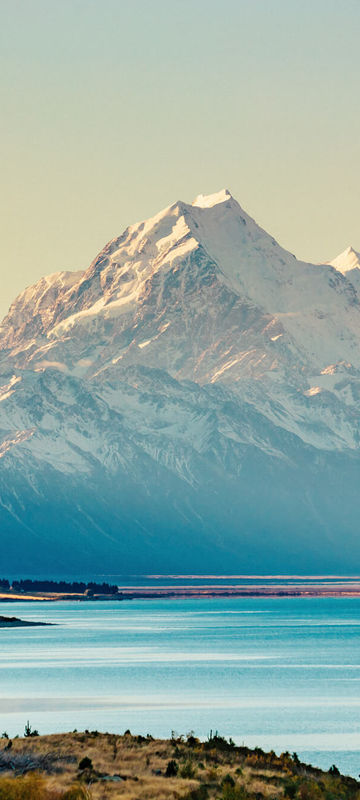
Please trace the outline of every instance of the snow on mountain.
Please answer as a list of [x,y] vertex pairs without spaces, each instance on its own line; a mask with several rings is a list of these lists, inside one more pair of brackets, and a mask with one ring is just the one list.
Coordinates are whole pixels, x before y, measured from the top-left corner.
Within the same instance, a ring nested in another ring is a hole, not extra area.
[[346,277],[352,284],[359,293],[360,289],[360,254],[354,250],[350,245],[346,250],[345,250],[329,263],[332,266],[341,273],[345,275]]
[[360,268],[360,254],[355,251],[350,245],[341,253],[329,263],[332,266],[339,271],[345,274],[355,268]]
[[[147,221],[136,223],[106,245],[85,272],[57,273],[39,281],[16,298],[0,327],[0,521],[15,543],[8,560],[16,559],[17,540],[39,568],[48,569],[47,551],[66,565],[67,553],[75,569],[83,557],[91,570],[95,563],[123,563],[123,570],[173,569],[202,563],[208,568],[263,563],[274,569],[302,563],[307,570],[325,546],[329,565],[350,556],[340,542],[339,525],[354,547],[358,502],[352,491],[357,484],[359,464],[360,287],[353,278],[359,256],[350,249],[326,266],[299,262],[251,219],[226,189],[209,196],[199,195],[192,204],[178,201]],[[336,493],[345,474],[347,511],[341,518]]]

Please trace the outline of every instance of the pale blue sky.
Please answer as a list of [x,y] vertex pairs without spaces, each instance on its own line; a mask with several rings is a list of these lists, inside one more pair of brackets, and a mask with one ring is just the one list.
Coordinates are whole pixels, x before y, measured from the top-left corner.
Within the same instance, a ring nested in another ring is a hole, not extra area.
[[329,260],[349,244],[360,250],[359,201],[360,129],[360,0],[131,0],[0,0],[0,71],[2,163],[2,248],[0,313],[4,313],[16,293],[43,274],[63,269],[84,269],[107,240],[120,233],[129,223],[149,216],[179,198],[190,201],[197,195],[228,187],[248,213],[297,256],[310,260]]

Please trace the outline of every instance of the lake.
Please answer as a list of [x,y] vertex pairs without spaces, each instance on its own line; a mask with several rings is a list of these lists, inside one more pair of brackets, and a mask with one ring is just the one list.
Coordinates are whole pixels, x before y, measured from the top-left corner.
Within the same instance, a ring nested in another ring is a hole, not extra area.
[[202,738],[212,730],[233,738],[237,744],[297,752],[302,759],[327,769],[334,763],[344,772],[357,777],[360,771],[360,598],[255,598],[161,599],[80,603],[66,602],[33,604],[24,602],[1,604],[0,614],[56,623],[54,627],[14,629],[0,629],[0,730],[22,735],[27,720],[42,733],[79,729],[140,733],[168,737],[172,730],[185,734],[192,730]]

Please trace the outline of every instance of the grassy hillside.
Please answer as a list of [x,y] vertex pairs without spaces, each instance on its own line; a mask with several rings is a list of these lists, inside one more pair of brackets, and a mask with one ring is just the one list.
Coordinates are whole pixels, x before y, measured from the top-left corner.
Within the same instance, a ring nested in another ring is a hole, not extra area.
[[335,767],[326,772],[301,763],[295,754],[285,753],[278,757],[273,752],[265,753],[261,750],[239,747],[217,735],[211,735],[208,741],[202,743],[190,734],[185,738],[174,735],[171,740],[160,740],[126,733],[122,736],[87,731],[11,740],[0,738],[0,800],[144,800],[299,800],[360,800],[360,783],[352,778],[342,776]]

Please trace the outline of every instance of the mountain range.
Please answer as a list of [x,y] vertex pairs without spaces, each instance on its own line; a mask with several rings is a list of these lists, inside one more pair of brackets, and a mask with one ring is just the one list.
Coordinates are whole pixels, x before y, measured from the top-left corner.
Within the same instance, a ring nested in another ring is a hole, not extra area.
[[193,572],[356,572],[360,549],[359,525],[360,429],[360,255],[350,248],[329,263],[312,264],[299,261],[256,224],[226,189],[212,196],[199,195],[191,205],[180,200],[148,220],[133,225],[108,243],[85,271],[52,273],[16,297],[0,327],[0,524],[2,547],[0,570],[42,574]]

